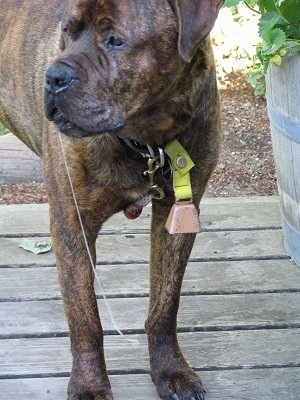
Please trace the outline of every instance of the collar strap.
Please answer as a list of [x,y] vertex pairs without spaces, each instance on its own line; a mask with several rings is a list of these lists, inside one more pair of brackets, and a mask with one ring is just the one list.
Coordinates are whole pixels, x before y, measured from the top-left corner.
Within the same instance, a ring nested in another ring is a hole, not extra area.
[[172,165],[173,171],[173,185],[176,201],[192,200],[192,190],[190,176],[190,171],[195,165],[187,152],[179,142],[178,140],[174,140],[165,146],[164,150],[170,159]]
[[[145,172],[145,175],[152,176],[156,169],[164,167],[165,163],[163,155],[166,153],[171,163],[173,172],[173,185],[176,201],[191,200],[192,198],[192,191],[190,177],[190,171],[195,165],[187,152],[177,139],[170,142],[165,146],[163,151],[161,146],[156,146],[142,145],[139,143],[128,138],[122,138],[126,145],[138,153],[144,158],[148,159],[148,165],[151,160],[156,163],[154,172],[153,168]],[[154,184],[152,180],[151,184]]]
[[171,161],[173,170],[173,186],[176,200],[171,209],[165,225],[166,228],[170,234],[175,234],[198,233],[200,230],[199,215],[195,205],[194,204],[192,198],[192,192],[190,176],[190,170],[195,166],[189,155],[177,140],[174,140],[166,145],[165,150]]
[[[141,154],[144,158],[148,158],[148,170],[144,171],[144,175],[149,177],[149,192],[145,197],[130,205],[124,211],[126,217],[130,219],[134,219],[138,217],[142,211],[143,207],[154,198],[159,200],[164,198],[164,192],[154,181],[154,175],[157,170],[164,167],[165,161],[165,152],[170,160],[173,172],[173,187],[176,201],[172,207],[165,226],[170,234],[198,233],[200,229],[199,218],[197,210],[192,201],[192,190],[190,176],[190,171],[195,165],[186,151],[178,140],[174,140],[166,145],[164,149],[158,146],[154,149],[149,146],[141,146],[130,140],[125,140],[125,143],[134,150]],[[155,156],[155,150],[160,154]]]

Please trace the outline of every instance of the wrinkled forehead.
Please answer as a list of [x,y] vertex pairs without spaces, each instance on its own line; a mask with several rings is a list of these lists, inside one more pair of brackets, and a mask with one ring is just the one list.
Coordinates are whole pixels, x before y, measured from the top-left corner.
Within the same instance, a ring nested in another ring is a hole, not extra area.
[[72,20],[78,23],[88,23],[97,24],[106,19],[110,21],[119,28],[132,34],[137,34],[140,36],[147,35],[149,29],[155,29],[156,26],[168,28],[168,25],[175,25],[175,18],[168,0],[69,0],[64,17],[65,20]]

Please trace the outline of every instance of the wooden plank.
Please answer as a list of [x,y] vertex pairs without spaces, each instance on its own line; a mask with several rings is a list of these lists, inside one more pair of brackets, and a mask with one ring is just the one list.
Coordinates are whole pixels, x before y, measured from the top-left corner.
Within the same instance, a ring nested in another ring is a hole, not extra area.
[[[260,367],[293,366],[300,366],[300,329],[277,330],[271,330],[185,333],[177,335],[183,352],[192,367],[198,370],[211,369],[248,368]],[[16,339],[0,340],[0,379],[22,377],[70,374],[72,364],[69,338],[39,338],[37,339]],[[141,371],[148,372],[149,364],[146,335],[128,335],[130,342],[119,336],[105,336],[105,352],[108,371],[112,374],[121,373],[134,373],[134,371]]]
[[[286,400],[299,400],[300,386],[299,374],[300,374],[299,368],[278,368],[276,369],[250,369],[231,371],[232,370],[220,371],[204,371],[200,374],[207,393],[206,400],[222,400],[226,399],[235,400],[268,400],[276,398],[282,398]],[[21,398],[24,400],[49,400],[66,399],[66,390],[68,382],[68,378],[46,378],[39,379],[0,380],[0,400],[14,399]],[[149,375],[138,374],[134,375],[112,376],[110,377],[115,400],[124,400],[124,398],[132,400],[159,400],[157,393]]]
[[[280,228],[280,216],[279,212],[278,197],[273,197],[235,198],[225,199],[227,198],[204,198],[201,204],[201,221],[203,229],[208,230],[224,230],[249,229],[269,227]],[[48,204],[30,204],[26,205],[18,205],[0,206],[0,235],[17,235],[22,234],[26,235],[43,234],[49,233]],[[150,223],[151,207],[146,207],[141,216],[136,221],[130,221],[125,218],[122,213],[113,216],[103,227],[103,232],[129,232],[149,229]]]
[[[276,328],[294,326],[299,326],[300,322],[299,306],[300,302],[300,293],[273,293],[267,294],[219,295],[182,296],[178,324],[181,329],[192,330],[207,330],[260,328],[269,327]],[[25,335],[50,335],[63,334],[67,332],[67,326],[63,313],[62,301],[49,301],[0,303],[0,324],[1,330],[0,337],[5,338],[11,336],[16,338]],[[148,298],[128,298],[126,299],[109,299],[109,305],[120,329],[131,332],[137,330],[144,331],[144,323],[147,314]],[[104,329],[109,332],[114,330],[108,315],[107,310],[101,299],[98,303]]]
[[[264,230],[262,231],[252,231],[210,232],[203,232],[197,236],[194,247],[191,254],[191,260],[207,260],[251,258],[277,258],[286,257],[286,253],[283,245],[282,235],[281,231],[275,230]],[[149,255],[150,238],[148,234],[121,234],[119,235],[106,235],[100,236],[97,242],[97,262],[106,264],[119,263],[148,263]],[[0,240],[0,266],[17,265],[42,265],[46,266],[53,265],[55,259],[53,251],[37,256],[20,248],[19,244],[27,240],[18,238],[8,238],[2,237]],[[36,242],[49,242],[50,238],[31,238]]]
[[[185,275],[182,291],[183,294],[200,293],[204,294],[215,293],[244,293],[274,291],[300,291],[300,272],[290,260],[250,260],[248,261],[190,262]],[[35,268],[1,268],[0,283],[1,288],[0,301],[17,300],[42,300],[60,298],[60,291],[57,278],[57,272],[55,267]],[[111,296],[147,296],[149,289],[149,266],[145,264],[126,264],[122,265],[114,265],[102,266],[98,269],[106,295]],[[95,291],[100,295],[98,286]]]
[[18,204],[14,205],[0,205],[0,235],[15,235],[22,234],[26,235],[33,234],[40,234],[49,235],[50,230],[49,217],[49,204]]
[[43,180],[42,165],[42,160],[19,140],[14,135],[8,134],[0,137],[0,184],[7,183],[36,182],[40,182]]

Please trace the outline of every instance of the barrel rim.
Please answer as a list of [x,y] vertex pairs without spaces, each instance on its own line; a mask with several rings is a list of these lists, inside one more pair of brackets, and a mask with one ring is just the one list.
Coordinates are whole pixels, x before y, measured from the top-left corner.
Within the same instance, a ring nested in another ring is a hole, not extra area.
[[300,121],[298,122],[286,117],[283,113],[279,112],[271,103],[270,101],[267,101],[267,107],[271,126],[275,126],[277,129],[291,140],[300,144]]

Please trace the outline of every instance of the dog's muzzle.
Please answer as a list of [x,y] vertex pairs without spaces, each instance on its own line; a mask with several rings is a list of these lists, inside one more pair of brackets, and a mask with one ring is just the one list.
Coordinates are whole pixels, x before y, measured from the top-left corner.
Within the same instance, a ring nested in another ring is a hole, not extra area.
[[58,96],[63,94],[66,90],[70,88],[72,84],[75,80],[75,75],[74,68],[67,63],[63,60],[59,60],[47,69],[45,76],[45,80],[44,84],[45,94],[44,98],[45,102],[45,110],[46,116],[49,120],[54,121],[58,123],[67,122],[67,120],[61,111],[59,111],[56,105]]
[[98,104],[85,104],[83,113],[82,108],[83,98],[82,81],[80,80],[78,72],[71,59],[61,58],[53,63],[48,69],[45,74],[44,89],[44,103],[45,115],[49,121],[53,121],[60,132],[64,133],[71,137],[83,137],[106,132],[115,132],[120,130],[124,125],[124,117],[122,113],[117,110],[117,112],[112,112],[107,104],[102,103],[99,99]]
[[66,90],[73,83],[74,79],[74,71],[72,67],[61,61],[59,61],[52,66],[48,68],[46,72],[45,81],[45,85],[44,85],[46,92],[51,94],[56,95]]

